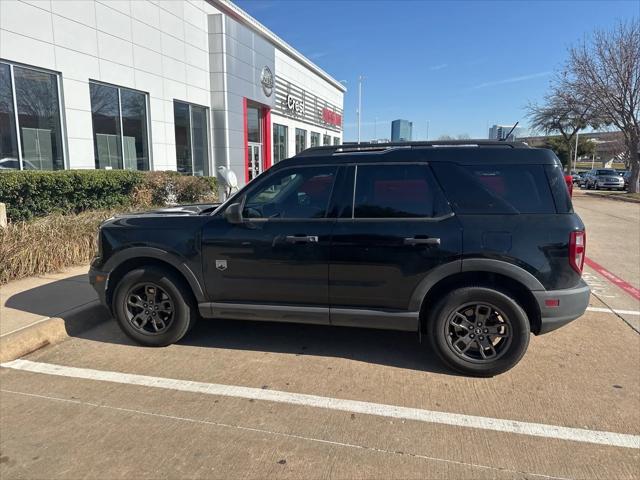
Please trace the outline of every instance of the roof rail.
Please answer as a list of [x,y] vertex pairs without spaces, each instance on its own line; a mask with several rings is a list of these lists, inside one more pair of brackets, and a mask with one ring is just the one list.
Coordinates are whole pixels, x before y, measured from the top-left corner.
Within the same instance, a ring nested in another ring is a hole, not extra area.
[[471,140],[437,141],[420,141],[377,143],[362,142],[360,143],[350,143],[338,145],[311,147],[297,154],[296,157],[314,156],[323,155],[330,155],[344,153],[362,152],[383,153],[400,149],[432,147],[432,148],[447,147],[496,147],[519,148],[529,148],[528,145],[522,142],[510,142],[494,140]]

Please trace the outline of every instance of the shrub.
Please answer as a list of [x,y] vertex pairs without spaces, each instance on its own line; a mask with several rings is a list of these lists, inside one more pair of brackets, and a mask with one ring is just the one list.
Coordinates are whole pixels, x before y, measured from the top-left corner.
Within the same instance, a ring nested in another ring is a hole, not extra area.
[[57,271],[65,267],[89,262],[96,252],[97,230],[100,223],[118,212],[113,210],[94,210],[75,215],[64,215],[57,213],[27,222],[22,221],[9,224],[6,229],[0,229],[0,285],[16,279]]
[[146,172],[122,170],[70,170],[66,171],[7,171],[0,173],[0,202],[7,203],[7,214],[11,221],[26,220],[55,213],[78,213],[89,210],[119,208],[160,206],[170,203],[194,203],[214,200],[216,191],[215,178],[183,176],[176,172]]

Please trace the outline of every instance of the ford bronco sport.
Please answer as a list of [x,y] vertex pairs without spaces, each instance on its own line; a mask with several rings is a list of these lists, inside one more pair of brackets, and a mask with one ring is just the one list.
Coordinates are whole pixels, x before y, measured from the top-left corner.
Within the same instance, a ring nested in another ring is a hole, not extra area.
[[486,141],[454,142],[315,147],[274,165],[221,205],[186,206],[115,217],[102,224],[99,233],[99,251],[91,266],[90,278],[102,301],[109,307],[123,331],[135,341],[147,346],[164,346],[181,340],[198,317],[289,322],[413,331],[451,368],[469,375],[490,376],[509,370],[524,356],[531,334],[545,334],[581,316],[589,303],[589,287],[580,279],[585,255],[585,230],[581,219],[574,213],[559,161],[550,150],[530,148],[524,144]]

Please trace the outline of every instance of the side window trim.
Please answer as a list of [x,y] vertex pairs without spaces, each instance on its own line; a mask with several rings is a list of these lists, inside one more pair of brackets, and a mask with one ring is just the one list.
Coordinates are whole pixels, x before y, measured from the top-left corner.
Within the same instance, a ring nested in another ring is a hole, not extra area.
[[[352,209],[351,218],[338,218],[338,221],[365,222],[377,221],[386,222],[386,221],[395,222],[409,221],[414,222],[418,221],[423,222],[439,222],[455,216],[455,213],[451,207],[449,201],[431,168],[429,162],[423,162],[416,161],[412,162],[375,162],[367,163],[363,162],[359,163],[349,164],[347,166],[351,165],[355,166],[353,188]],[[355,206],[356,192],[358,177],[358,165],[367,166],[376,166],[385,165],[389,166],[406,165],[417,165],[427,167],[431,177],[433,185],[437,191],[445,201],[449,211],[441,215],[429,217],[355,217]]]
[[305,168],[312,168],[329,167],[335,169],[331,190],[328,202],[325,208],[325,216],[320,218],[246,218],[245,221],[252,223],[277,222],[292,222],[309,221],[314,222],[335,221],[335,218],[328,217],[328,210],[330,206],[335,187],[340,165],[332,164],[311,164],[309,165],[301,165],[285,167],[274,172],[272,171],[265,175],[263,179],[251,188],[246,191],[242,196],[241,202],[243,205],[243,210],[248,197],[259,188],[274,175],[291,170]]

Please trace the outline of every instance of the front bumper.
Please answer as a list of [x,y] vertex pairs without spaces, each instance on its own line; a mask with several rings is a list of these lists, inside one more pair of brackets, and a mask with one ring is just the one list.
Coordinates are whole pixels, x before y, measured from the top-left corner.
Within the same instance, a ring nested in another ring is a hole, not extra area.
[[92,266],[91,266],[88,274],[90,283],[94,289],[97,293],[100,301],[104,306],[109,307],[106,300],[106,294],[108,282],[108,272],[101,271]]
[[599,188],[622,188],[624,187],[624,183],[620,182],[596,181],[596,186]]
[[[563,326],[583,315],[589,303],[590,289],[588,285],[581,279],[579,286],[569,289],[551,291],[533,291],[541,313],[541,325],[538,334],[542,334],[547,333]],[[558,301],[558,306],[548,306],[546,301],[554,301]]]

